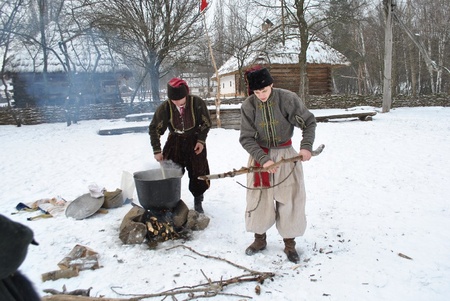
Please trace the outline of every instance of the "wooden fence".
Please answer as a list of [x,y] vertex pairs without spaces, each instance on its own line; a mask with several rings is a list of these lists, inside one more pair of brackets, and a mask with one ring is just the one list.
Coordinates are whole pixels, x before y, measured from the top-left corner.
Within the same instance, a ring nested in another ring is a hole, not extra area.
[[[68,117],[72,118],[76,115],[77,120],[108,119],[114,119],[125,118],[128,114],[146,113],[154,111],[159,103],[145,102],[139,102],[132,105],[123,103],[111,105],[101,104],[83,106],[79,108],[67,108],[57,106],[19,108],[13,108],[15,114],[24,125],[47,123],[66,122]],[[338,108],[342,109],[361,106],[381,107],[382,103],[382,96],[340,95],[324,95],[322,96],[312,96],[306,103],[309,109],[327,109]],[[450,94],[442,94],[440,95],[425,95],[414,98],[406,96],[395,96],[391,108],[402,107],[437,106],[450,107]],[[227,128],[236,128],[239,124],[239,111],[235,109],[228,110],[223,108],[220,113],[222,127]],[[0,107],[0,125],[14,125],[16,124],[8,107]],[[222,100],[223,106],[237,104],[244,100],[241,98]],[[210,109],[211,116],[214,126],[216,123],[215,109]],[[213,106],[214,102],[209,102],[208,105]]]

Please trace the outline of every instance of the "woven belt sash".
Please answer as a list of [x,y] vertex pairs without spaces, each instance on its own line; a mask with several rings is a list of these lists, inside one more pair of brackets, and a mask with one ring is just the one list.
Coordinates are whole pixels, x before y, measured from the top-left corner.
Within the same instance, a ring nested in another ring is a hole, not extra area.
[[[254,187],[270,187],[270,179],[269,172],[258,172],[254,173]],[[280,145],[279,147],[289,146],[293,144],[292,143],[291,139],[286,142]],[[269,149],[264,147],[261,147],[266,154],[268,153]],[[261,167],[260,163],[256,161],[255,162],[255,167]]]

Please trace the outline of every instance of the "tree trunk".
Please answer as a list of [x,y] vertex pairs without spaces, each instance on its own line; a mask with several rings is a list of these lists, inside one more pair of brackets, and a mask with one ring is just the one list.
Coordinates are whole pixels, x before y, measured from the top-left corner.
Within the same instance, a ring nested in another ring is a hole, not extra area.
[[385,28],[385,42],[384,65],[383,92],[383,98],[382,113],[389,112],[391,107],[392,101],[392,92],[391,88],[392,74],[392,38],[393,34],[392,13],[393,6],[392,5],[392,0],[383,0],[385,11],[385,17],[386,21]]
[[[370,94],[368,93],[371,92],[372,88],[370,75],[367,64],[367,60],[363,60],[363,70],[364,90],[364,95]],[[358,29],[360,42],[361,44],[361,52],[363,57],[365,58],[366,56],[366,49],[364,35],[363,29],[361,24],[359,24]]]
[[309,34],[308,25],[306,21],[305,16],[304,0],[299,0],[301,1],[296,1],[298,26],[299,25],[301,48],[299,55],[300,79],[299,94],[302,99],[306,104],[307,101],[307,97],[309,93],[308,88],[307,65],[307,51],[309,44]]
[[[438,42],[438,64],[443,67],[445,63],[444,59],[445,55],[446,39],[446,35],[442,35]],[[436,93],[442,93],[442,83],[443,71],[441,67],[437,72],[436,85]]]
[[418,66],[416,65],[419,57],[415,57],[415,49],[411,43],[409,41],[408,46],[409,54],[409,58],[411,77],[411,87],[412,95],[415,97],[417,94],[417,85],[418,71],[417,73]]
[[[430,78],[430,85],[432,92],[432,94],[436,94],[435,84],[433,72],[434,70],[433,66],[431,64],[427,64],[427,68]],[[428,40],[428,51],[427,56],[431,58],[431,55],[432,51],[431,46],[432,42],[430,38]]]
[[43,94],[42,92],[44,104],[47,104],[48,98],[48,80],[47,76],[48,62],[48,53],[46,35],[45,29],[48,21],[47,15],[48,9],[47,0],[38,0],[39,8],[39,21],[41,40],[41,44],[43,55],[43,73],[42,71],[43,79]]
[[159,82],[160,84],[159,77],[160,75],[158,66],[155,58],[151,58],[150,61],[148,68],[149,68],[149,72],[151,84],[152,100],[154,102],[160,102],[159,87]]

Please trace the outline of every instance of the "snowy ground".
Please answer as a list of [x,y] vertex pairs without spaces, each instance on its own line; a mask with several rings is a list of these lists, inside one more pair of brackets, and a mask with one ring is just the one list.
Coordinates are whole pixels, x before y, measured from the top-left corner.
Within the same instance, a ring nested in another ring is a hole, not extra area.
[[[149,250],[146,245],[123,245],[117,234],[123,217],[131,208],[130,204],[81,220],[68,219],[64,214],[48,219],[26,220],[39,213],[16,212],[15,205],[58,196],[70,201],[87,192],[90,184],[95,183],[109,190],[120,188],[123,171],[132,172],[160,167],[153,158],[147,133],[137,133],[102,137],[96,133],[101,128],[126,124],[123,120],[82,121],[69,127],[64,123],[29,126],[0,126],[1,152],[0,179],[4,187],[0,193],[0,209],[3,214],[32,228],[39,246],[30,246],[27,258],[20,268],[33,282],[41,295],[45,296],[44,289],[62,290],[64,284],[68,291],[92,287],[91,297],[127,298],[114,292],[137,294],[156,293],[178,287],[195,285],[205,282],[207,277],[213,281],[242,275],[246,272],[223,261],[202,257],[184,248],[171,248],[180,245],[187,246],[200,253],[219,257],[253,270],[276,273],[274,278],[261,284],[261,295],[256,295],[254,282],[228,286],[223,292],[241,296],[217,296],[214,300],[368,300],[447,300],[450,296],[450,188],[449,181],[450,159],[450,107],[397,108],[386,114],[379,113],[369,122],[345,120],[318,124],[315,145],[326,144],[324,153],[303,165],[306,173],[308,227],[304,236],[297,238],[297,248],[301,256],[301,264],[295,265],[284,257],[282,240],[273,227],[268,233],[268,249],[249,258],[243,251],[253,240],[252,233],[246,233],[244,228],[245,190],[238,183],[245,183],[245,176],[215,180],[205,195],[204,208],[211,221],[206,231],[195,232],[190,241],[177,240],[159,244],[156,250]],[[248,157],[237,141],[239,132],[234,130],[212,129],[207,144],[211,173],[225,172],[245,165]],[[58,264],[77,244],[84,245],[99,253],[101,269],[84,271],[74,278],[42,282],[41,274],[58,269]],[[187,175],[182,180],[182,199],[193,208],[193,199],[187,189]],[[293,145],[299,145],[301,132],[297,130]],[[177,296],[179,301],[188,296]]]

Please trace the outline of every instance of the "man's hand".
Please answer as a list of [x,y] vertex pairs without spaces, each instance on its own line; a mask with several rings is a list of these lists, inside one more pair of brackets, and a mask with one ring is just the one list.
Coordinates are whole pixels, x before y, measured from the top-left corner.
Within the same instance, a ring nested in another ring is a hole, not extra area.
[[308,161],[310,160],[312,155],[310,151],[305,149],[301,149],[299,153],[302,157],[302,161]]
[[158,154],[154,154],[154,156],[155,160],[159,162],[163,160],[163,154],[161,153],[156,153]]
[[197,154],[199,154],[203,151],[204,147],[204,145],[202,144],[203,143],[197,142],[194,149],[195,154],[199,155]]
[[[271,160],[267,161],[264,165],[263,163],[263,168],[266,168],[274,164],[275,164],[275,162]],[[276,166],[274,167],[273,167],[267,170],[267,172],[271,173],[275,173],[277,171],[278,167]]]

